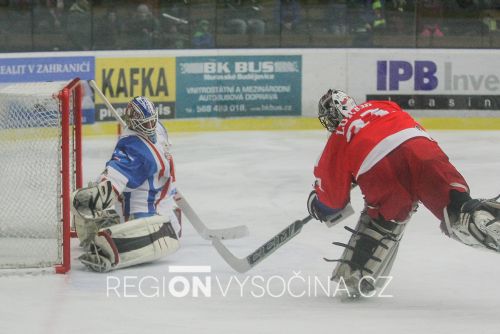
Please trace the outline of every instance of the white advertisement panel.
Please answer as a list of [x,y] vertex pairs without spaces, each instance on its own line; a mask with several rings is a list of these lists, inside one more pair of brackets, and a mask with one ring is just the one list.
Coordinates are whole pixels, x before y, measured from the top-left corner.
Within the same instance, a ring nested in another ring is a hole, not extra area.
[[[247,58],[292,56],[302,61],[301,72],[297,74],[301,79],[300,102],[292,113],[308,116],[316,116],[318,99],[330,88],[344,89],[360,103],[368,99],[391,99],[401,104],[403,108],[416,116],[433,117],[500,117],[500,50],[412,49],[238,49],[228,50],[164,50],[80,52],[79,57],[94,57],[102,63],[115,58],[119,61],[128,59],[167,58],[174,64],[180,59],[185,61],[195,57],[221,57],[242,56]],[[45,57],[70,56],[75,54],[69,52],[49,52],[28,55],[31,57]],[[3,63],[28,56],[27,54],[5,54],[1,57]]]
[[307,50],[302,50],[303,59],[302,88],[302,115],[315,116],[317,113],[318,102],[321,96],[330,88],[334,88],[347,90],[349,81],[348,74],[348,52],[344,49],[312,49]]
[[390,99],[395,101],[412,113],[419,116],[450,117],[483,116],[490,117],[500,114],[500,55],[497,51],[485,50],[349,50],[348,83],[348,90],[358,98],[369,99]]

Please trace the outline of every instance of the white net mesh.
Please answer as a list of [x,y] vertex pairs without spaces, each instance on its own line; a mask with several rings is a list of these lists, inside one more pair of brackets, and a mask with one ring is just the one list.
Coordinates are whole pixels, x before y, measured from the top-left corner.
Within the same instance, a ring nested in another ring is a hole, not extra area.
[[57,92],[64,87],[64,83],[35,83],[33,84],[17,84],[0,88],[0,268],[25,268],[48,267],[62,262],[61,185],[61,117]]

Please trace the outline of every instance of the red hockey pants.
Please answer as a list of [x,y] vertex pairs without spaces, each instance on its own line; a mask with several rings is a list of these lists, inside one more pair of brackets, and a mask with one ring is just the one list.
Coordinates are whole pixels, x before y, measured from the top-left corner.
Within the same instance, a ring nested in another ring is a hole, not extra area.
[[374,208],[367,211],[372,218],[381,216],[387,220],[404,221],[409,217],[414,203],[420,200],[439,220],[443,221],[443,210],[449,203],[449,192],[453,189],[463,192],[468,190],[467,184],[463,177],[449,161],[448,157],[435,142],[423,137],[417,137],[403,143],[380,161],[367,172],[359,176],[357,181],[365,197],[367,205]]

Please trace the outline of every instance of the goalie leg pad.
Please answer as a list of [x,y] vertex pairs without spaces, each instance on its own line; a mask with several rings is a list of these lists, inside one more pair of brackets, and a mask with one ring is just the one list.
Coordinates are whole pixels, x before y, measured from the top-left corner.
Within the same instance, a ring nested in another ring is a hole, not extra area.
[[116,225],[120,223],[120,217],[114,209],[103,211],[100,218],[92,219],[85,219],[79,215],[74,215],[74,220],[76,232],[78,238],[80,242],[80,246],[86,250],[90,250],[89,245],[93,242],[95,237],[100,229],[111,226]]
[[113,226],[99,230],[93,242],[95,248],[80,257],[81,262],[94,271],[105,272],[115,269],[122,268],[153,261],[173,253],[179,248],[179,243],[175,232],[168,218],[163,216],[151,216],[153,217],[142,218],[129,221],[123,224]]
[[326,260],[338,263],[332,274],[332,280],[344,284],[348,291],[348,297],[355,298],[361,295],[371,295],[373,291],[384,285],[384,281],[378,279],[389,274],[397,254],[398,247],[407,223],[399,223],[391,221],[386,221],[382,219],[373,219],[365,212],[363,212],[354,230],[346,226],[346,230],[353,233],[348,244],[334,242],[334,244],[345,248],[341,258],[337,260]]
[[468,201],[463,204],[458,215],[448,208],[444,209],[445,232],[454,239],[462,243],[475,248],[480,248],[500,252],[500,203],[497,201],[500,196],[492,199],[473,199]]
[[93,219],[101,217],[104,211],[112,207],[115,200],[115,195],[110,181],[103,181],[96,185],[79,189],[72,193],[71,204],[72,212],[76,215],[78,215],[84,219]]

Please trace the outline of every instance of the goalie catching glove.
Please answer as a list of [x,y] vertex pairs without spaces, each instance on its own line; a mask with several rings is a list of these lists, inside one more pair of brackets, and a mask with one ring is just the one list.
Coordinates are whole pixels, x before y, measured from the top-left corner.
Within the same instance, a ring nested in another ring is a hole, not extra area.
[[352,207],[349,202],[343,209],[334,209],[327,206],[320,202],[317,195],[315,191],[312,191],[308,198],[307,205],[309,213],[313,218],[320,221],[325,223],[329,227],[333,226],[341,219],[354,214],[354,211]]
[[110,208],[113,206],[115,197],[110,180],[96,184],[90,183],[88,187],[78,189],[72,193],[71,204],[71,210],[74,215],[74,223],[77,235],[80,242],[80,246],[87,250],[96,235],[98,230],[106,226],[117,224],[120,222],[120,218],[116,211]]
[[93,219],[101,217],[104,211],[112,207],[115,201],[115,197],[112,186],[111,181],[103,181],[95,185],[85,188],[81,188],[73,192],[71,201],[72,205],[72,211],[84,219]]

